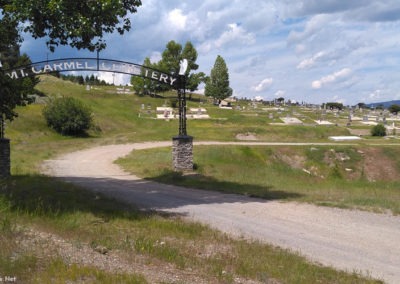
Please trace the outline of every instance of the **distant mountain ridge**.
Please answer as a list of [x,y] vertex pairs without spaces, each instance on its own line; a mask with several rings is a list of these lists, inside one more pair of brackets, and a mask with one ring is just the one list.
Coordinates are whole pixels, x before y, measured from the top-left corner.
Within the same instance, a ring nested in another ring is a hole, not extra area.
[[383,105],[384,108],[387,108],[391,106],[392,105],[400,105],[400,100],[393,100],[391,101],[382,102],[370,103],[371,104],[366,104],[367,107],[376,107],[382,105]]

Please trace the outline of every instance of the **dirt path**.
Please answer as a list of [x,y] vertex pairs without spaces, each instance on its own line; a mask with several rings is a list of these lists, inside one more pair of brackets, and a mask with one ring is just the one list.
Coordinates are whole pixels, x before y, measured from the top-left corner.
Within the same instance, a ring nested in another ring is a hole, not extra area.
[[[116,198],[126,202],[130,202],[142,207],[181,213],[190,219],[206,223],[217,229],[234,235],[263,241],[299,252],[314,261],[348,271],[355,271],[381,279],[388,283],[400,283],[400,217],[387,214],[377,214],[353,210],[346,210],[294,203],[282,203],[278,201],[268,201],[240,196],[191,189],[161,184],[142,180],[121,170],[113,161],[133,150],[166,146],[170,146],[172,142],[153,142],[147,143],[102,146],[71,153],[54,160],[45,161],[44,172],[50,175],[62,177],[69,181]],[[200,144],[229,144],[227,143],[204,142]],[[269,143],[251,143],[259,145],[272,145]]]

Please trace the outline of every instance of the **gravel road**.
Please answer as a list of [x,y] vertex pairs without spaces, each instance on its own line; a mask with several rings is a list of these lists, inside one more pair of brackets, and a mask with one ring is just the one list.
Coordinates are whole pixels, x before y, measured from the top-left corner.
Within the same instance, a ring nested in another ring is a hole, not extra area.
[[[377,214],[353,210],[346,210],[289,202],[269,201],[246,197],[191,189],[145,181],[120,169],[113,161],[128,154],[131,150],[168,146],[173,144],[169,141],[117,145],[101,146],[64,155],[54,160],[49,160],[44,163],[43,172],[49,175],[60,177],[72,182],[123,201],[135,204],[140,207],[179,213],[192,220],[199,221],[232,235],[259,240],[298,252],[313,261],[351,272],[356,271],[383,280],[388,283],[400,283],[400,216],[393,216],[389,214]],[[244,143],[199,142],[194,144],[240,144]],[[250,143],[254,145],[270,145],[274,143]]]

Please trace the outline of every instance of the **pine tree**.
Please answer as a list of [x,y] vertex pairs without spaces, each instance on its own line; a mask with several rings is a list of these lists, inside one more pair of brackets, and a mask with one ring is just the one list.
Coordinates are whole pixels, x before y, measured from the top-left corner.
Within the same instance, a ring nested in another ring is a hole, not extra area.
[[[184,46],[172,40],[166,44],[166,48],[162,54],[162,58],[154,67],[168,74],[178,75],[180,68],[180,61],[185,58],[188,62],[188,67],[185,74],[186,76],[186,89],[193,91],[197,90],[200,83],[204,82],[205,76],[204,72],[195,73],[199,66],[196,62],[198,55],[197,51],[193,45],[190,41],[186,42]],[[167,90],[171,88],[163,85],[160,90]]]
[[[147,79],[143,77],[136,76],[132,76],[131,79],[131,83],[136,94],[140,96],[149,95],[153,94],[157,90],[157,86],[158,84],[150,79]],[[150,58],[146,57],[143,63],[142,75],[144,74],[145,70],[145,68],[154,68],[154,64],[152,64]]]
[[229,73],[224,59],[219,55],[218,55],[215,62],[214,67],[212,68],[210,76],[206,82],[205,91],[206,96],[212,97],[216,100],[222,100],[227,98],[232,95],[232,89],[229,85]]

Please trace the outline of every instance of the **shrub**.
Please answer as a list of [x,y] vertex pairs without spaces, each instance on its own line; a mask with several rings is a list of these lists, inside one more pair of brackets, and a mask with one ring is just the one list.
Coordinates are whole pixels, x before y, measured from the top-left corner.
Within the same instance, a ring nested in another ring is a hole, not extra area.
[[384,125],[382,124],[378,124],[374,126],[371,130],[371,135],[374,136],[382,136],[380,137],[386,136],[386,129]]
[[52,128],[56,131],[64,135],[80,135],[85,133],[92,125],[92,118],[91,114],[92,112],[90,108],[86,106],[79,100],[71,97],[62,97],[50,101],[50,102],[43,110],[43,114],[46,120],[48,126]]

